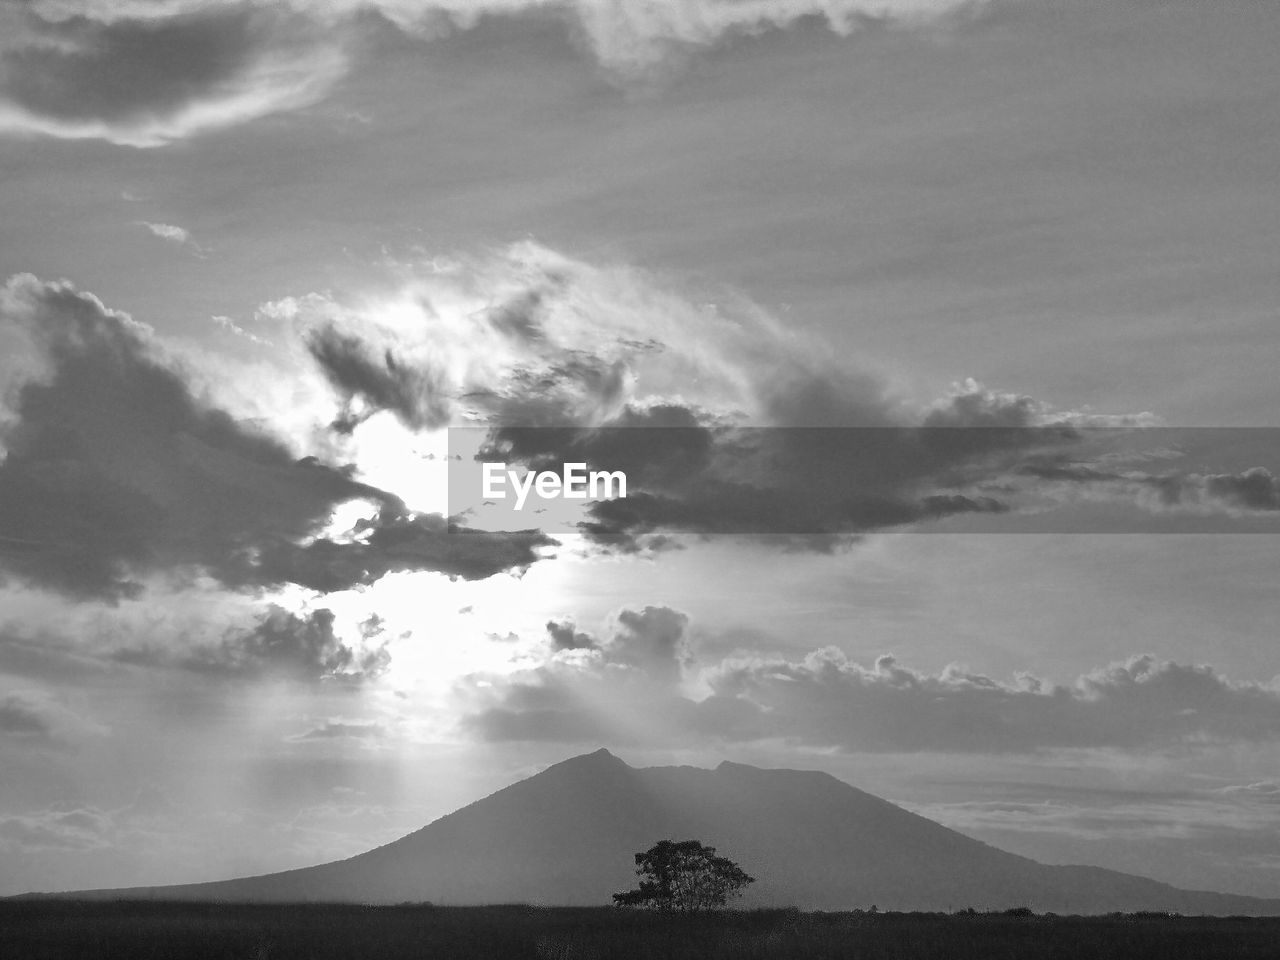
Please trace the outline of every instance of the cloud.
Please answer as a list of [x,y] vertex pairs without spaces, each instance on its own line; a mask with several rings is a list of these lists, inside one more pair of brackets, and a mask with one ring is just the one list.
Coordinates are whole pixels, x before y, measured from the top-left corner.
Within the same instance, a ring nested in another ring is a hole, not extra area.
[[1280,511],[1280,478],[1264,467],[1254,467],[1237,473],[1191,474],[1185,476],[1147,477],[1140,479],[1159,488],[1163,502],[1173,505],[1189,505],[1213,508],[1219,506],[1231,511],[1246,512],[1269,512]]
[[369,722],[346,722],[329,720],[321,725],[291,739],[300,741],[344,739],[365,740],[384,739],[387,735],[387,729],[381,724]]
[[[1082,489],[1095,498],[1131,501],[1153,513],[1173,513],[1235,517],[1265,517],[1280,510],[1280,478],[1266,467],[1257,466],[1233,472],[1210,473],[1170,470],[1158,473],[1137,469],[1121,469],[1103,462],[1071,461],[1061,456],[1038,456],[1018,468],[1019,473],[1072,488],[1074,493]],[[1187,430],[1159,430],[1156,434],[1167,434],[1170,442],[1182,437],[1193,452],[1198,441],[1212,440],[1213,428]],[[1274,447],[1274,436],[1271,430],[1257,430],[1255,443],[1260,450],[1270,453]]]
[[565,624],[548,623],[553,649],[545,661],[510,678],[471,677],[459,689],[471,703],[462,721],[463,729],[490,741],[524,740],[559,742],[641,742],[653,725],[671,717],[670,708],[684,716],[688,702],[679,694],[683,671],[689,659],[688,616],[666,607],[648,606],[640,610],[623,609],[615,616],[609,636],[598,640]]
[[934,675],[909,668],[888,654],[866,667],[834,648],[816,650],[801,659],[737,656],[701,664],[689,650],[686,618],[674,610],[650,607],[641,613],[622,611],[611,639],[592,647],[557,648],[538,665],[508,677],[485,677],[488,686],[462,687],[469,702],[466,727],[486,739],[583,742],[608,732],[652,745],[771,741],[854,752],[940,752],[1013,755],[1055,749],[1163,750],[1226,743],[1280,743],[1280,685],[1231,681],[1210,667],[1181,664],[1143,655],[1086,673],[1068,685],[1057,685],[1025,673],[1007,681],[951,665]]
[[313,18],[290,14],[285,6],[250,3],[159,4],[35,3],[5,17],[11,34],[0,47],[0,132],[78,139],[97,138],[135,147],[155,147],[205,131],[316,103],[347,69],[345,49],[325,34]]
[[85,720],[49,695],[35,691],[15,691],[0,694],[0,741],[45,746],[71,743],[102,732],[101,728]]
[[112,658],[121,663],[179,669],[216,676],[236,678],[273,678],[305,681],[330,680],[357,682],[376,678],[386,671],[391,659],[387,638],[377,639],[382,632],[380,624],[374,619],[362,625],[360,642],[346,643],[335,634],[333,612],[322,608],[304,616],[272,605],[252,629],[232,632],[219,643],[196,646],[184,651],[148,647],[119,649]]
[[588,634],[576,630],[574,624],[570,621],[557,622],[551,621],[545,625],[554,650],[596,649],[597,645],[595,640]]
[[45,633],[25,635],[11,625],[0,630],[0,672],[58,684],[74,683],[101,676],[111,666],[93,653],[84,651],[76,644],[63,637]]
[[648,606],[641,611],[623,610],[617,616],[618,629],[605,649],[612,661],[639,669],[647,676],[661,683],[673,683],[679,680],[682,660],[686,657],[685,632],[689,618],[684,614],[666,607]]
[[0,817],[0,842],[20,848],[54,850],[81,851],[105,848],[112,844],[116,829],[110,815],[93,808],[82,808],[68,811],[46,810],[32,815]]
[[139,221],[140,225],[159,238],[182,245],[191,241],[191,234],[185,229],[174,225],[145,221]]
[[[655,275],[628,266],[589,264],[527,241],[487,255],[402,265],[401,287],[390,297],[352,307],[329,295],[292,300],[275,307],[300,327],[311,355],[337,393],[336,432],[348,436],[379,411],[391,414],[410,432],[473,424],[490,431],[479,458],[556,472],[567,461],[627,474],[628,497],[591,504],[579,529],[603,548],[627,552],[680,544],[674,534],[766,534],[785,549],[835,550],[862,534],[967,515],[1041,512],[1086,498],[1140,506],[1198,502],[1225,518],[1233,511],[1259,510],[1280,499],[1273,475],[1255,469],[1238,475],[1173,472],[1166,478],[1130,472],[1108,446],[1118,446],[1133,464],[1150,458],[1149,445],[1169,441],[1153,414],[1060,409],[1036,397],[990,389],[971,379],[956,383],[948,395],[922,404],[896,394],[888,383],[790,330],[750,302],[723,295],[714,304]],[[1134,527],[1150,529],[1146,515]]]
[[1221,788],[1218,792],[1225,796],[1246,800],[1250,800],[1266,804],[1280,804],[1280,782],[1268,780],[1245,784],[1233,785]]
[[579,40],[607,69],[625,77],[642,77],[679,54],[802,22],[821,23],[838,35],[847,35],[862,25],[874,22],[913,24],[933,22],[952,13],[980,9],[984,0],[746,0],[510,0],[436,0],[422,4],[411,0],[377,0],[372,5],[405,30],[439,36],[442,18],[454,29],[468,29],[488,17],[500,15],[524,16],[547,12],[564,17]]
[[377,35],[373,20],[426,42],[447,42],[448,37],[496,17],[557,17],[610,74],[625,79],[646,78],[683,53],[806,21],[821,22],[842,36],[869,22],[922,23],[983,7],[985,0],[539,0],[258,0],[34,0],[0,12],[0,87],[0,133],[102,139],[133,147],[155,147],[208,131],[311,105],[325,97],[351,68],[354,50]]
[[[335,429],[348,434],[373,411],[389,410],[410,428],[421,429],[443,426],[448,423],[448,406],[441,394],[440,372],[430,368],[420,368],[400,360],[389,345],[376,355],[368,345],[355,336],[344,334],[331,325],[311,332],[306,339],[312,355],[332,384],[345,397],[346,409],[335,422]],[[365,413],[354,412],[353,405],[358,402],[364,406]]]
[[294,300],[273,307],[301,327],[309,351],[338,394],[335,430],[348,435],[377,412],[392,413],[409,431],[482,424],[492,431],[482,456],[549,470],[568,460],[627,473],[628,498],[593,505],[582,531],[612,549],[635,550],[668,533],[786,534],[810,538],[790,543],[826,550],[850,535],[962,514],[1003,512],[1010,507],[991,484],[1045,452],[1077,446],[1083,428],[1144,426],[1150,414],[1108,416],[1056,409],[1034,398],[991,391],[968,380],[943,399],[923,406],[896,395],[883,379],[840,360],[746,301],[725,296],[712,305],[644,271],[625,266],[588,264],[528,241],[486,256],[405,266],[399,292],[352,308],[327,295]]
[[933,676],[901,666],[892,656],[881,656],[871,668],[849,661],[839,650],[825,648],[797,662],[762,659],[724,662],[711,670],[707,680],[713,692],[701,707],[732,708],[733,723],[719,731],[732,737],[770,735],[853,750],[929,750],[996,753],[1070,747],[1144,749],[1227,742],[1280,740],[1280,692],[1272,686],[1232,682],[1207,666],[1184,665],[1143,655],[1082,675],[1070,686],[1054,685],[1025,674],[1008,683],[952,665]]
[[[165,352],[148,328],[65,282],[48,283],[20,274],[0,290],[0,329],[24,346],[12,354],[29,360],[15,375],[10,418],[0,426],[4,457],[0,470],[0,571],[74,598],[113,601],[140,595],[145,578],[207,573],[230,587],[249,589],[294,582],[324,592],[370,583],[390,571],[433,570],[474,580],[535,562],[552,540],[540,533],[484,534],[452,529],[442,517],[413,514],[397,497],[352,479],[351,471],[297,456],[279,439],[235,419],[199,395],[190,371]],[[341,541],[318,535],[338,504],[354,500],[373,504],[355,539]]]
[[39,739],[48,739],[51,735],[51,726],[44,714],[31,703],[15,695],[11,694],[0,698],[0,736]]

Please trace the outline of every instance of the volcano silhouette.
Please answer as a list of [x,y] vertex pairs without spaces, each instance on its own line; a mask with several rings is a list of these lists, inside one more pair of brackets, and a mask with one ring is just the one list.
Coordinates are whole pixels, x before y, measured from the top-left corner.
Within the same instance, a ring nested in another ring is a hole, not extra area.
[[343,902],[388,903],[599,905],[635,883],[633,854],[664,838],[701,840],[737,862],[756,879],[743,906],[782,905],[831,910],[863,908],[936,910],[1028,906],[1038,911],[1081,913],[1146,910],[1216,914],[1280,914],[1280,900],[1183,890],[1146,878],[1089,866],[1049,866],[1000,850],[914,814],[821,772],[761,768],[726,762],[711,770],[686,766],[634,769],[604,749],[564,761],[439,819],[401,839],[346,860],[255,877],[185,885],[73,892],[55,896],[91,899],[149,899],[239,902]]

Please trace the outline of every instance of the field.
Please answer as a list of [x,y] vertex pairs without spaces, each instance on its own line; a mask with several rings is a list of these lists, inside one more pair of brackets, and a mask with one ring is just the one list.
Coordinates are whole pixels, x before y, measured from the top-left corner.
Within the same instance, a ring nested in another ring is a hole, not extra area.
[[17,960],[338,960],[509,958],[513,960],[583,960],[777,958],[877,960],[929,958],[999,960],[1110,958],[1120,959],[1280,958],[1280,918],[1221,918],[1138,915],[1067,917],[1010,914],[842,913],[812,914],[786,910],[735,912],[688,918],[600,909],[508,907],[451,908],[410,905],[391,907],[300,905],[288,906],[0,901],[0,956]]

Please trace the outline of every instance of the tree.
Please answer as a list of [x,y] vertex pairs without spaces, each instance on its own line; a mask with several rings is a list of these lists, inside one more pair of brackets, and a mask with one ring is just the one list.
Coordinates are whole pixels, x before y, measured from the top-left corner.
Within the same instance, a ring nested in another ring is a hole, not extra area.
[[645,907],[665,912],[694,913],[723,907],[730,898],[741,895],[742,889],[755,880],[729,859],[715,855],[715,848],[705,846],[697,840],[662,840],[646,851],[635,854],[636,872],[641,879],[638,888],[613,895],[615,905]]

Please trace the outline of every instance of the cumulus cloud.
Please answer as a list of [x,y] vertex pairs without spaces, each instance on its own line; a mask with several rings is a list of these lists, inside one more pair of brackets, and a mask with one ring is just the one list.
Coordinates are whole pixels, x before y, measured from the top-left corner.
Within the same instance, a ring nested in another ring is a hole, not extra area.
[[785,741],[794,744],[859,752],[1025,753],[1063,748],[1159,749],[1280,740],[1280,685],[1232,681],[1209,666],[1180,664],[1143,655],[1086,673],[1070,684],[1055,684],[1026,673],[1007,681],[952,665],[935,674],[912,669],[888,654],[865,666],[834,648],[819,649],[798,660],[751,655],[701,664],[689,651],[686,617],[666,608],[648,608],[641,613],[623,611],[611,639],[592,647],[558,648],[535,667],[472,690],[468,727],[483,737],[502,740],[545,739],[584,742],[620,726],[632,739],[649,743]]
[[552,653],[542,662],[505,679],[473,677],[464,682],[460,690],[471,702],[461,726],[487,740],[534,740],[558,742],[641,742],[654,724],[670,718],[670,707],[683,715],[688,702],[680,694],[683,672],[689,661],[688,618],[684,613],[660,606],[647,606],[640,610],[624,609],[617,614],[607,635],[598,639],[565,623],[549,623]]
[[[397,497],[353,479],[350,472],[297,456],[279,439],[235,419],[200,395],[183,365],[166,353],[148,328],[64,282],[46,283],[24,274],[12,279],[0,293],[0,320],[6,334],[16,335],[29,362],[14,374],[9,419],[0,425],[0,538],[0,571],[72,597],[114,601],[139,594],[147,577],[204,572],[233,587],[249,589],[294,582],[323,592],[369,583],[390,571],[433,570],[474,580],[533,563],[551,540],[540,533],[491,534],[456,532],[443,517],[413,514]],[[337,505],[354,499],[374,505],[354,537],[341,541],[317,535]]]
[[1139,749],[1238,741],[1269,741],[1280,737],[1280,692],[1274,686],[1233,682],[1207,666],[1184,665],[1143,655],[1085,674],[1070,685],[1055,685],[1026,674],[1007,682],[951,665],[935,676],[906,668],[886,654],[868,668],[848,659],[836,649],[814,651],[801,661],[769,660],[726,661],[708,673],[712,694],[703,705],[738,708],[726,733],[736,737],[775,736],[855,750],[953,750],[973,752],[1019,752],[1058,747],[1109,747]]
[[588,634],[577,630],[571,621],[551,621],[546,624],[547,632],[554,650],[593,649],[597,647],[595,639]]

